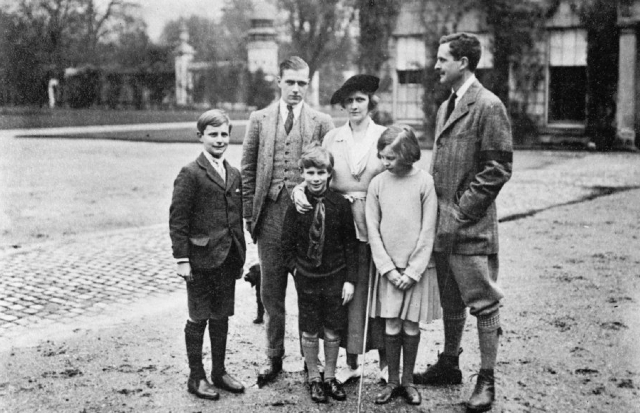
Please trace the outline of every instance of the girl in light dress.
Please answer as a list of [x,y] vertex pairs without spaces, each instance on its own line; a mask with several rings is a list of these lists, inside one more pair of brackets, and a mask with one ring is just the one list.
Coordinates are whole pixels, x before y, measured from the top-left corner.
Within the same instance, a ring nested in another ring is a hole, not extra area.
[[[433,180],[427,172],[412,165],[420,159],[420,147],[412,128],[392,126],[383,133],[377,143],[378,155],[386,170],[371,180],[366,200],[366,221],[373,260],[378,271],[377,281],[374,285],[371,317],[385,318],[385,331],[384,340],[389,374],[388,383],[376,397],[375,403],[384,404],[402,393],[409,404],[420,404],[421,396],[413,384],[413,372],[420,339],[419,323],[427,323],[441,316],[440,304],[435,267],[431,262],[431,254],[436,231],[437,201]],[[403,360],[401,382],[399,373],[401,353]]]

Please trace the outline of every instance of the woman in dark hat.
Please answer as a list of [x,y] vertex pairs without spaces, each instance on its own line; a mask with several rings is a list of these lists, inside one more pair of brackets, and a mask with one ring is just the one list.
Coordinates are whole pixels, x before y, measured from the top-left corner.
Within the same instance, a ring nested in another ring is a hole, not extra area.
[[[351,202],[359,246],[359,278],[355,288],[354,298],[349,304],[348,327],[341,344],[347,350],[347,368],[338,372],[336,378],[342,383],[359,378],[363,372],[358,363],[358,354],[362,353],[368,288],[375,276],[375,271],[368,242],[365,218],[365,199],[370,180],[385,169],[377,155],[376,145],[379,137],[386,128],[375,123],[370,116],[380,101],[374,94],[379,87],[379,78],[369,75],[355,75],[347,80],[332,96],[330,104],[340,104],[347,113],[349,121],[341,127],[332,130],[324,137],[323,146],[333,154],[335,162],[333,175],[330,184],[331,189],[341,194]],[[367,341],[367,349],[378,349],[380,358],[380,378],[386,381],[388,376],[383,345],[384,319],[370,319]],[[299,212],[304,213],[312,209],[304,194],[304,187],[302,183],[294,192],[294,201]]]

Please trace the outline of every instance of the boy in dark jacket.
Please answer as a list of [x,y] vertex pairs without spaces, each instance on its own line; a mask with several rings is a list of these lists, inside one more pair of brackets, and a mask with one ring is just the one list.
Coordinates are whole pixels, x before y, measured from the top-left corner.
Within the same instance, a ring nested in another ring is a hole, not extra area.
[[[333,156],[326,150],[315,143],[304,149],[299,163],[306,186],[306,194],[314,210],[300,215],[292,204],[286,212],[282,234],[282,241],[284,265],[294,277],[298,295],[299,323],[303,351],[307,367],[312,401],[323,403],[327,401],[325,393],[337,400],[345,400],[346,396],[341,384],[335,379],[335,370],[340,344],[340,333],[346,325],[346,304],[352,299],[357,276],[356,271],[357,241],[350,203],[343,197],[329,190],[328,186],[333,169]],[[318,338],[321,328],[324,332],[325,374],[323,384],[317,365],[319,342]]]
[[228,328],[228,317],[234,314],[235,281],[242,275],[246,249],[242,224],[242,193],[240,173],[223,158],[229,143],[231,124],[226,112],[219,110],[210,110],[201,115],[197,122],[197,135],[203,146],[203,151],[196,160],[183,167],[175,181],[170,213],[170,233],[174,258],[177,263],[177,274],[186,280],[189,316],[184,332],[190,371],[188,382],[188,391],[201,398],[216,400],[220,396],[207,379],[202,363],[203,336],[208,322],[211,345],[212,371],[211,376],[214,386],[236,393],[244,392],[244,386],[225,371],[225,358]]

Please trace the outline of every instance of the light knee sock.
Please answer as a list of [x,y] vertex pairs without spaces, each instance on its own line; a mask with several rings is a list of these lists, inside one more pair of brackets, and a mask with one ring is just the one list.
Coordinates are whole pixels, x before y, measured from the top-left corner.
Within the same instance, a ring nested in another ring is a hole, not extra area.
[[477,322],[479,338],[479,345],[481,357],[481,369],[493,370],[495,366],[499,344],[499,337],[501,333],[499,311],[496,311],[491,314],[486,316],[478,316]]
[[317,364],[319,349],[319,341],[317,337],[312,338],[308,338],[303,336],[301,339],[301,343],[306,364],[307,368],[309,382],[321,379]]
[[325,381],[335,378],[335,373],[336,367],[340,346],[340,339],[339,337],[334,340],[331,340],[325,337],[324,344],[325,364],[325,368],[324,377]]

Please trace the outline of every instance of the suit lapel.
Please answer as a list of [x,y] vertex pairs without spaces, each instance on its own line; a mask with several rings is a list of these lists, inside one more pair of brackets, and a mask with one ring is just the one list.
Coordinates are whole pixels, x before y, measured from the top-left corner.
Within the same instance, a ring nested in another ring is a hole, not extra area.
[[210,179],[224,190],[225,188],[225,184],[221,177],[215,170],[209,161],[204,154],[200,154],[200,155],[197,159],[197,164],[203,169],[204,169],[207,175]]
[[[478,94],[482,87],[482,86],[476,79],[472,84],[455,107],[449,118],[445,122],[443,114],[438,121],[438,128],[439,132],[436,140],[449,128],[458,120],[467,114],[470,109],[469,107],[475,103]],[[442,105],[446,105],[446,101],[445,103]],[[438,111],[442,113],[442,110]]]
[[271,171],[273,166],[273,160],[275,149],[275,142],[277,131],[277,127],[280,115],[279,110],[279,101],[270,107],[270,109],[264,113],[263,124],[264,129],[261,133],[260,140],[264,145],[262,153],[263,155],[262,161],[265,166],[267,171]]
[[303,147],[310,143],[313,137],[313,133],[315,129],[316,123],[315,118],[315,114],[308,110],[306,103],[304,103],[302,109],[300,116],[300,129],[302,136],[302,147]]
[[239,174],[233,169],[232,169],[229,164],[225,159],[224,163],[226,174],[226,190],[228,191],[233,185],[235,181],[239,178]]

